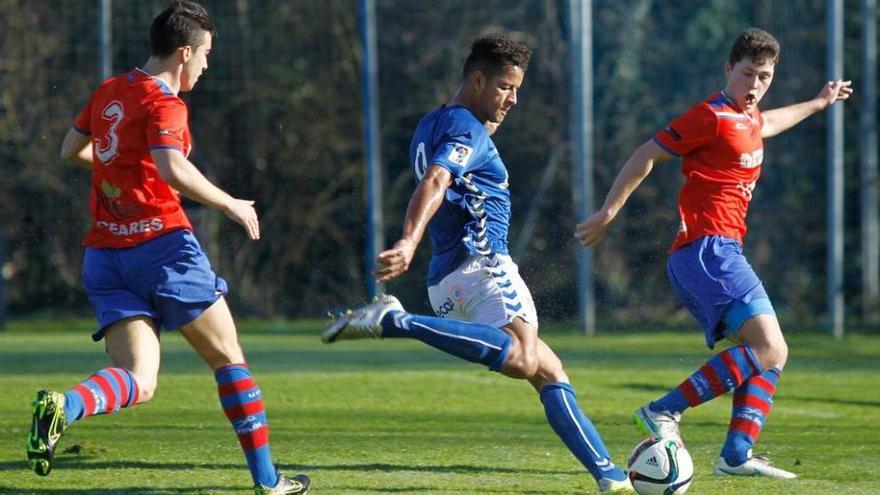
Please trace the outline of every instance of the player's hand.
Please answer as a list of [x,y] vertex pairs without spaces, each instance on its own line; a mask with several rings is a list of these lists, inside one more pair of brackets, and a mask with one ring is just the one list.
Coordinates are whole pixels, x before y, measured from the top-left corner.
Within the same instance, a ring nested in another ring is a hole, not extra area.
[[607,230],[613,218],[607,212],[600,210],[591,215],[586,221],[577,225],[575,231],[574,235],[583,246],[589,248],[595,247],[605,236]]
[[828,81],[817,96],[817,98],[823,102],[824,107],[830,106],[837,101],[845,100],[848,99],[853,92],[853,88],[851,87],[852,81],[834,80],[836,81]]
[[244,228],[251,240],[258,240],[260,237],[260,232],[258,216],[253,206],[255,201],[232,198],[232,200],[227,204],[223,210],[226,215]]
[[408,270],[415,251],[415,246],[413,242],[407,239],[401,239],[390,249],[379,253],[377,260],[378,267],[375,272],[376,280],[380,284],[396,277]]

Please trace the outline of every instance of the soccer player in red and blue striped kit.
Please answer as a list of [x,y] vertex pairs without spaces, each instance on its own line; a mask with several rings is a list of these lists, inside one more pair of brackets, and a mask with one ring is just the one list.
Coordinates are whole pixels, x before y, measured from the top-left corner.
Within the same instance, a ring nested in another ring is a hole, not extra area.
[[290,478],[276,471],[270,451],[267,418],[259,386],[252,376],[237,338],[237,330],[224,297],[228,290],[226,282],[214,273],[181,206],[180,194],[219,210],[243,227],[252,240],[259,239],[259,221],[252,201],[234,198],[209,182],[187,158],[191,148],[187,107],[177,94],[191,90],[207,67],[207,56],[211,50],[214,28],[208,13],[197,3],[179,0],[153,19],[150,32],[150,57],[145,66],[103,81],[79,114],[62,143],[61,156],[92,170],[91,206],[92,224],[84,240],[83,283],[99,324],[93,340],[104,340],[112,366],[98,371],[82,383],[62,393],[45,390],[37,392],[27,446],[28,461],[38,475],[49,475],[60,436],[70,424],[89,416],[112,413],[151,400],[156,386],[160,360],[159,329],[178,330],[215,373],[221,405],[237,435],[258,494],[303,494],[309,492],[309,478],[303,474]]
[[634,152],[618,175],[601,209],[577,226],[575,235],[585,247],[592,247],[602,240],[609,226],[630,195],[650,172],[654,164],[682,156],[682,171],[687,179],[679,195],[680,227],[666,266],[675,294],[701,324],[710,348],[725,337],[735,345],[711,358],[680,385],[657,400],[638,409],[633,418],[644,431],[658,437],[679,437],[678,425],[682,412],[733,390],[733,408],[727,438],[713,472],[718,475],[762,476],[793,479],[797,475],[770,465],[766,458],[752,455],[752,448],[769,414],[778,380],[787,359],[788,349],[772,305],[762,283],[742,253],[742,243],[746,230],[745,217],[763,162],[763,138],[773,137],[851,94],[850,81],[829,81],[814,99],[761,113],[757,106],[771,84],[781,48],[773,35],[753,27],[741,33],[734,43],[725,68],[726,87],[677,118]]

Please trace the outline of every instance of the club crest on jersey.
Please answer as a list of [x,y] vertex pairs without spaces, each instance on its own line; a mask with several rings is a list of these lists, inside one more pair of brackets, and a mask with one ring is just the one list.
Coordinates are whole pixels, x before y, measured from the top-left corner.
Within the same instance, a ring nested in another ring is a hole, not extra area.
[[465,167],[469,161],[473,152],[473,148],[462,144],[456,144],[450,152],[448,156],[449,161],[463,167]]

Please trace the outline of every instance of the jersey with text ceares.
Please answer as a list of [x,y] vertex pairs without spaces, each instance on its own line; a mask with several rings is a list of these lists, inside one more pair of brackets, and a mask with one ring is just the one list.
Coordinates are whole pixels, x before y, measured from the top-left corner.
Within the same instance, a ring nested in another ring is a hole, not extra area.
[[191,138],[187,122],[188,114],[186,105],[164,82],[136,68],[129,73],[111,78],[103,82],[77,117],[74,125],[76,130],[92,137],[93,151],[93,167],[90,207],[93,223],[82,244],[94,248],[120,248],[131,247],[178,229],[192,229],[182,207],[178,193],[161,178],[150,154],[151,150],[163,148],[178,150],[185,155],[189,154]]
[[686,179],[679,196],[680,229],[671,247],[672,252],[706,235],[720,235],[742,242],[747,230],[745,220],[756,182],[760,175],[763,158],[763,142],[761,134],[764,119],[757,108],[751,113],[742,112],[724,93],[720,91],[673,121],[653,138],[660,146],[677,156],[683,156],[682,172]]

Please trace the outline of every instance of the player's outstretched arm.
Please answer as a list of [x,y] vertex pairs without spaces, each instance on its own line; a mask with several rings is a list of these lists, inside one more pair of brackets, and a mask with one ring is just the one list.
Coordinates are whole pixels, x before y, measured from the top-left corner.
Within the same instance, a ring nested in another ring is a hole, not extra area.
[[375,273],[377,282],[382,283],[397,277],[408,269],[416,248],[421,240],[428,223],[437,211],[444,200],[446,191],[452,182],[452,174],[446,169],[437,165],[432,165],[419,183],[408,205],[401,239],[396,242],[392,248],[380,253],[377,258],[378,267]]
[[60,156],[62,160],[82,166],[91,170],[93,164],[92,159],[93,156],[90,136],[83,134],[75,129],[70,128],[64,138],[61,147]]
[[610,190],[601,209],[594,213],[584,222],[577,225],[574,236],[586,247],[591,248],[598,244],[604,237],[607,230],[611,223],[632,193],[652,170],[654,163],[665,161],[674,156],[665,150],[652,140],[649,140],[636,149],[621,169]]
[[811,100],[763,112],[764,123],[761,132],[762,137],[767,138],[781,133],[792,127],[811,115],[825,109],[837,101],[846,100],[852,93],[851,81],[836,80],[827,82],[817,96]]
[[151,154],[162,179],[185,196],[195,201],[222,211],[231,219],[243,227],[252,240],[256,240],[260,238],[259,222],[256,212],[253,207],[254,201],[234,198],[211,183],[180,151],[172,149],[155,149]]

